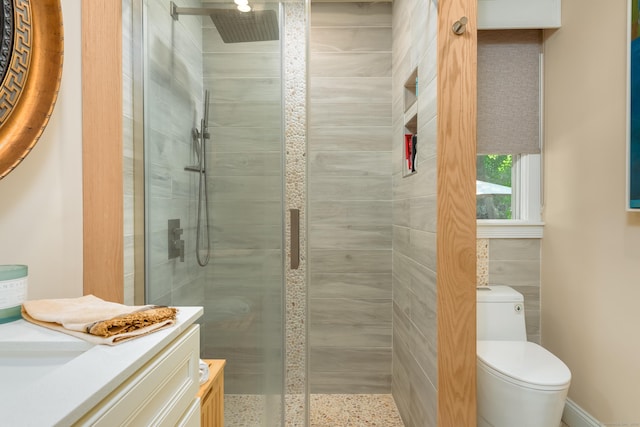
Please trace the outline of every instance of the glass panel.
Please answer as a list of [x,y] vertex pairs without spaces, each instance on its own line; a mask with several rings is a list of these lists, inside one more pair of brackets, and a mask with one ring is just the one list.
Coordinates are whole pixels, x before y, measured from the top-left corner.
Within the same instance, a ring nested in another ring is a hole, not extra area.
[[[172,18],[165,0],[147,0],[145,4],[145,65],[146,267],[146,298],[149,303],[205,306],[201,325],[201,358],[227,359],[225,371],[225,425],[281,426],[283,422],[283,203],[282,66],[280,37],[283,20],[280,3],[250,3],[253,10],[249,15],[227,15],[237,9],[232,1],[206,3],[184,0],[178,6],[176,19]],[[244,20],[249,16],[253,18],[249,26]],[[180,225],[168,222],[180,219]]]
[[477,170],[476,191],[477,203],[476,207],[477,211],[477,219],[512,219],[512,175],[513,155],[479,155],[477,158]]

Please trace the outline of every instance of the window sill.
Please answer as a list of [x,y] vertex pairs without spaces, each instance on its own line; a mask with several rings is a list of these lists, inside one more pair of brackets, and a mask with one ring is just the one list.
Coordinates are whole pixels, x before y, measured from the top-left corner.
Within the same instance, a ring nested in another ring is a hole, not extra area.
[[540,222],[534,222],[511,220],[477,220],[477,238],[543,238],[543,233],[544,223]]

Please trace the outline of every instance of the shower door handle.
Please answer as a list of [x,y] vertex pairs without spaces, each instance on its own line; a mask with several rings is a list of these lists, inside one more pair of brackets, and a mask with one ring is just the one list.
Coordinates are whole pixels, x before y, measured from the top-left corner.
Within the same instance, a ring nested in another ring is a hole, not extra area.
[[300,223],[299,225],[300,217],[300,209],[290,209],[290,269],[298,269],[300,262]]

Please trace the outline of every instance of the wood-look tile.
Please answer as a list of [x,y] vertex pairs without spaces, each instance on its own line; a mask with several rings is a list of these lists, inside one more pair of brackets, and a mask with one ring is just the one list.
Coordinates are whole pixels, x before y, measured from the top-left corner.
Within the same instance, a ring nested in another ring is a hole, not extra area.
[[261,127],[266,128],[270,127],[280,129],[282,120],[282,108],[280,102],[253,102],[251,103],[211,103],[210,110],[209,126],[214,127],[218,126],[225,127]]
[[408,365],[411,357],[408,344],[402,342],[394,329],[393,346],[392,381],[392,392],[397,406],[406,424],[408,424],[408,416],[410,412],[411,392],[411,383]]
[[539,337],[541,332],[540,327],[540,288],[538,284],[533,286],[513,286],[513,288],[524,296],[525,312],[525,319],[527,335],[528,339],[533,342],[532,337]]
[[196,280],[184,285],[173,289],[171,296],[172,305],[179,306],[204,306],[204,289],[201,280]]
[[223,77],[248,77],[263,78],[268,77],[279,78],[281,71],[281,55],[277,53],[214,53],[210,54],[204,54],[204,78]]
[[401,344],[408,354],[410,349],[414,327],[410,318],[410,314],[405,312],[401,306],[395,303],[395,300],[392,307],[393,340],[394,350],[396,345]]
[[310,23],[311,27],[329,27],[362,26],[373,27],[378,26],[391,27],[391,3],[382,2],[378,3],[311,3],[311,16]]
[[281,178],[276,176],[262,176],[257,174],[252,176],[237,176],[229,177],[225,176],[213,177],[208,178],[209,199],[214,202],[243,200],[247,199],[261,201],[277,201],[281,200],[282,194],[282,189]]
[[309,378],[311,393],[318,394],[322,393],[331,394],[382,394],[389,393],[391,389],[391,373],[386,374],[382,372],[361,372],[357,371],[343,372],[321,372],[311,371]]
[[314,77],[310,79],[309,89],[310,103],[344,103],[348,104],[363,103],[381,103],[388,104],[391,100],[391,79],[388,77],[371,77],[367,78],[359,77]]
[[437,74],[437,40],[433,39],[427,46],[422,59],[419,65],[419,71],[420,81],[423,81],[427,83],[432,81],[436,78]]
[[334,327],[349,326],[356,326],[362,329],[370,325],[379,326],[391,326],[391,299],[368,299],[346,298],[314,298],[310,308],[310,321],[312,325],[333,325]]
[[385,325],[368,325],[365,327],[355,324],[342,324],[338,326],[331,324],[319,324],[319,323],[310,322],[309,339],[311,349],[317,346],[328,347],[390,347],[392,330],[390,322]]
[[225,78],[209,78],[205,79],[204,84],[205,88],[210,90],[210,101],[215,103],[226,102],[280,102],[282,91],[281,79],[272,77],[270,78],[239,78],[227,77]]
[[281,176],[283,165],[282,154],[278,152],[251,152],[247,153],[219,153],[211,158],[207,164],[209,176],[243,176],[247,175],[272,176]]
[[391,108],[390,104],[365,104],[361,103],[347,104],[326,103],[320,104],[316,103],[309,106],[309,123],[310,127],[370,126],[372,127],[381,126],[391,126]]
[[437,342],[426,338],[419,329],[415,329],[412,336],[413,338],[411,342],[411,351],[415,358],[417,363],[430,379],[436,389],[437,387],[438,367]]
[[437,86],[438,88],[437,79],[429,81],[425,79],[419,79],[418,117],[420,127],[421,126],[431,121],[437,117]]
[[434,40],[438,26],[432,27],[427,27],[429,20],[428,13],[424,12],[428,10],[425,0],[417,0],[413,2],[413,10],[411,14],[410,28],[412,43],[412,49],[419,58],[425,51],[427,41]]
[[282,263],[282,255],[281,250],[261,250],[249,249],[219,250],[214,248],[210,264],[209,276],[214,283],[235,283],[239,285],[243,281],[251,279],[266,280],[272,277],[281,277]]
[[310,75],[312,78],[317,77],[391,77],[391,53],[357,53],[315,53],[310,56]]
[[389,126],[378,126],[374,127],[366,126],[361,127],[351,126],[326,126],[321,127],[311,127],[308,129],[309,135],[309,149],[311,152],[320,151],[390,151],[392,144],[392,128]]
[[401,254],[406,256],[418,263],[435,271],[436,261],[436,233],[424,232],[403,227],[394,226],[393,233],[393,249]]
[[502,284],[512,286],[539,286],[540,280],[540,261],[498,261],[496,260],[489,263],[489,284]]
[[435,296],[435,292],[428,292],[431,287],[425,284],[423,292],[416,292],[417,286],[413,287],[413,292],[414,298],[411,302],[411,318],[415,326],[416,330],[420,332],[425,338],[428,343],[435,348],[437,341],[437,302]]
[[533,261],[540,260],[540,239],[489,239],[489,254],[490,262],[496,260],[524,260]]
[[409,227],[411,220],[411,213],[410,208],[412,199],[397,199],[393,201],[393,225],[405,227]]
[[393,185],[394,199],[400,199],[427,196],[436,195],[437,183],[436,177],[437,173],[436,158],[433,157],[417,163],[417,173],[404,178],[399,174],[394,175]]
[[392,235],[392,230],[390,225],[383,226],[377,225],[345,225],[341,224],[333,225],[315,225],[311,224],[309,228],[309,247],[316,249],[391,249]]
[[413,425],[421,427],[437,427],[437,418],[438,392],[430,380],[415,361],[409,365],[410,373],[411,388],[410,417]]
[[391,280],[391,273],[334,273],[318,272],[310,275],[310,281],[308,291],[310,298],[352,298],[375,299],[390,299],[392,295]]
[[432,196],[420,197],[409,199],[409,227],[416,230],[435,233],[437,225],[437,217],[436,212],[437,204],[435,195]]
[[234,225],[223,223],[223,225],[213,225],[211,232],[211,244],[218,249],[279,249],[282,245],[282,228],[279,224],[271,226],[259,224],[250,225],[244,224]]
[[[401,311],[403,315],[409,319],[411,315],[411,302],[414,297],[413,293],[410,291],[410,287],[408,281],[402,280],[402,274],[392,274],[393,292],[393,308]],[[395,271],[395,264],[394,266],[394,273]],[[395,328],[398,325],[394,325]]]
[[357,273],[361,272],[372,273],[389,273],[391,266],[391,250],[339,250],[311,249],[310,254],[313,261],[309,266],[310,274],[319,273]]
[[311,152],[308,161],[308,166],[311,177],[326,176],[339,176],[343,177],[356,176],[384,176],[391,177],[391,152],[349,152],[327,151]]
[[419,115],[418,144],[417,165],[421,164],[431,158],[434,158],[437,154],[437,117],[432,118],[429,122],[423,123],[420,119],[420,112]]
[[218,126],[209,128],[211,136],[207,149],[210,153],[225,152],[243,153],[252,152],[283,152],[282,136],[282,132],[281,128],[274,127],[271,123],[266,127],[222,127]]
[[243,200],[236,200],[223,203],[210,203],[209,209],[211,218],[225,225],[250,225],[281,226],[282,219],[282,205],[280,201],[265,201]]
[[314,177],[309,184],[309,195],[312,200],[319,201],[376,201],[391,200],[391,188],[388,177],[380,177],[367,176],[363,177],[350,177],[347,179],[340,177]]
[[328,28],[316,27],[311,29],[310,36],[310,51],[314,53],[323,52],[390,52],[392,47],[391,44],[391,27],[340,27]]
[[352,224],[365,225],[389,225],[392,217],[392,203],[390,200],[380,201],[360,201],[346,200],[342,201],[320,200],[311,200],[309,208],[309,222],[313,225],[336,225],[341,224],[348,225]]
[[317,346],[311,349],[310,356],[311,373],[327,373],[331,372],[336,373],[386,373],[390,373],[391,367],[391,348],[361,348],[319,347]]

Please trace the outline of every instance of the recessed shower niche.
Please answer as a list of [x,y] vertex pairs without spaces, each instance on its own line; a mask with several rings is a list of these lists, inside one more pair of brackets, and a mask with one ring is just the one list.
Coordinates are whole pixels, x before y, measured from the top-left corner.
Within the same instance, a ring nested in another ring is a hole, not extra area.
[[403,168],[402,176],[406,177],[416,173],[418,169],[417,164],[418,134],[417,136],[418,116],[418,102],[419,90],[418,71],[416,67],[404,84],[404,122],[405,132],[403,141],[402,160]]

